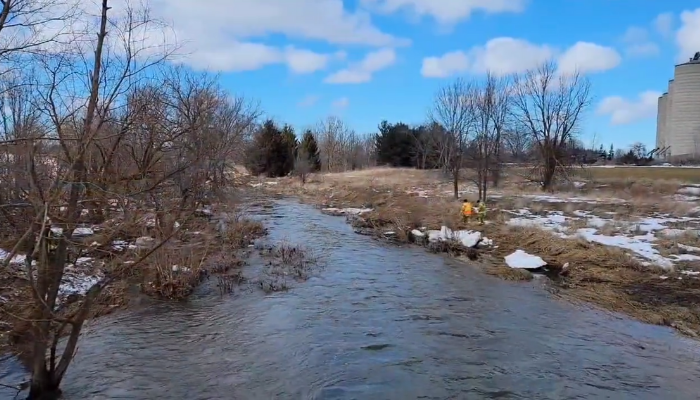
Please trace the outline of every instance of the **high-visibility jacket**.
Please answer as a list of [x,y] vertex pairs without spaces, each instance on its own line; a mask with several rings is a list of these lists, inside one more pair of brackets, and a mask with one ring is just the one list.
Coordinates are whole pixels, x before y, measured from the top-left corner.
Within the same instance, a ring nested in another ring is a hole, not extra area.
[[473,213],[473,207],[471,203],[468,202],[463,204],[461,211],[464,216],[471,216]]
[[481,202],[478,207],[477,210],[479,214],[484,215],[485,215],[486,211],[486,206],[485,202]]

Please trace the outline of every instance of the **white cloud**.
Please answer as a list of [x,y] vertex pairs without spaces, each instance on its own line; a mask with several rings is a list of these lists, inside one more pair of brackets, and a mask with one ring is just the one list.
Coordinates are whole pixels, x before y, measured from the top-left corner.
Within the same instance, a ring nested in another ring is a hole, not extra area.
[[468,71],[470,64],[468,56],[463,51],[454,51],[445,54],[439,57],[428,57],[423,59],[421,73],[424,77],[437,78],[444,78]]
[[685,11],[680,14],[681,25],[676,34],[676,42],[679,50],[678,61],[681,62],[687,62],[689,58],[693,56],[695,52],[700,51],[700,7],[692,11]]
[[373,74],[390,66],[396,62],[396,54],[393,49],[387,48],[368,53],[363,60],[351,65],[347,68],[336,72],[325,78],[324,82],[334,84],[356,84],[368,82],[372,80]]
[[650,40],[647,29],[638,27],[629,27],[621,39],[625,47],[625,52],[628,56],[641,57],[657,55],[660,51],[659,46]]
[[311,107],[318,103],[319,99],[320,101],[320,96],[316,95],[306,95],[297,105],[302,108],[306,108]]
[[658,98],[662,93],[654,91],[646,91],[639,94],[637,99],[632,100],[617,96],[612,96],[604,98],[599,104],[597,110],[597,115],[603,115],[610,116],[610,122],[614,125],[623,125],[633,123],[643,119],[647,119],[655,117],[657,113]]
[[612,48],[580,41],[562,53],[550,46],[534,44],[525,40],[507,37],[491,39],[483,46],[477,46],[466,52],[458,51],[449,52],[439,57],[424,57],[421,72],[424,77],[442,78],[467,72],[477,74],[481,74],[489,71],[497,75],[505,75],[522,72],[534,68],[549,60],[556,60],[559,65],[560,72],[566,73],[578,70],[583,73],[591,73],[604,71],[616,67],[621,61],[620,55]]
[[408,11],[420,17],[425,16],[429,16],[433,18],[438,22],[442,24],[453,24],[467,19],[476,11],[482,11],[488,13],[520,12],[524,10],[528,0],[444,0],[440,1],[432,0],[361,0],[361,4],[374,11],[385,13],[394,13],[402,11]]
[[[164,22],[173,27],[172,32],[167,32],[165,39],[181,46],[179,61],[198,69],[225,71],[240,71],[253,70],[272,64],[284,64],[294,73],[307,73],[324,69],[331,61],[339,59],[338,53],[320,53],[293,47],[277,47],[264,44],[264,39],[272,35],[281,35],[290,40],[302,40],[326,43],[332,45],[359,45],[379,48],[408,45],[410,41],[382,31],[372,22],[370,13],[364,10],[350,10],[344,7],[343,0],[208,0],[205,6],[197,2],[181,0],[147,0],[150,6],[150,17]],[[113,16],[124,12],[127,4],[138,0],[111,0]],[[148,41],[158,41],[163,37],[149,32],[139,36]],[[80,5],[96,15],[95,2],[85,1]],[[62,22],[56,24],[55,30],[62,30]],[[93,17],[89,23],[93,24],[97,21]]]
[[583,73],[593,73],[606,71],[617,67],[621,62],[621,58],[617,51],[612,48],[588,42],[578,42],[565,51],[558,59],[559,71],[566,73],[570,73],[576,71]]
[[659,54],[660,50],[659,46],[652,42],[647,42],[645,43],[633,44],[626,46],[625,52],[628,56],[643,57],[654,56]]
[[549,46],[533,44],[525,40],[505,37],[490,40],[485,46],[473,48],[470,52],[473,62],[472,70],[476,73],[484,73],[491,70],[493,73],[503,75],[520,72],[533,68],[550,59],[555,55],[555,50]]
[[343,97],[336,100],[332,102],[332,108],[337,111],[343,110],[347,108],[349,105],[349,100],[347,97]]
[[669,37],[672,35],[674,26],[674,16],[671,12],[667,12],[658,15],[653,22],[654,29],[660,34],[665,37]]

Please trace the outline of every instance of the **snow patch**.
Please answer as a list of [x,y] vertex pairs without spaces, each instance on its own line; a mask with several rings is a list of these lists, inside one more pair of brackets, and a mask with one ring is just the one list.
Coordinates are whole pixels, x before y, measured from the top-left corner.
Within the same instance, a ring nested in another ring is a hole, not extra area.
[[59,288],[58,297],[63,298],[72,295],[85,295],[90,288],[101,280],[103,276],[87,274],[82,272],[77,272],[65,271]]
[[681,195],[700,196],[700,187],[694,186],[687,186],[685,187],[681,188],[676,192]]
[[475,247],[482,237],[482,233],[477,231],[461,230],[455,231],[443,225],[440,230],[431,230],[427,231],[428,239],[430,242],[447,241],[456,241],[466,247]]
[[[10,260],[10,264],[16,265],[18,264],[22,264],[24,263],[26,259],[26,255],[17,254]],[[4,262],[5,261],[7,257],[9,257],[10,253],[2,249],[0,249],[0,262]]]
[[548,264],[540,257],[532,255],[527,253],[519,249],[504,258],[507,265],[511,268],[518,269],[537,269],[543,267]]
[[597,234],[597,230],[592,228],[582,228],[577,230],[577,235],[590,242],[594,242],[608,246],[621,248],[632,252],[642,257],[663,268],[668,269],[673,268],[673,262],[670,260],[660,255],[658,251],[654,249],[651,242],[656,240],[655,236],[649,232],[645,235],[629,237],[621,235],[608,236]]

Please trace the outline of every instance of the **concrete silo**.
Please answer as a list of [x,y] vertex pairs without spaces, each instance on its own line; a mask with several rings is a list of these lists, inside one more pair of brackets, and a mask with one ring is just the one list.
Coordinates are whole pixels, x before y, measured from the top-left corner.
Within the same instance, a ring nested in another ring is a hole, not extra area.
[[674,80],[670,83],[669,92],[670,100],[667,105],[669,112],[666,116],[667,120],[666,126],[671,128],[669,137],[672,157],[688,158],[700,154],[700,51],[687,62],[676,66],[674,73]]
[[[656,144],[656,148],[661,149],[665,147],[668,140],[666,126],[666,117],[667,107],[668,93],[664,93],[663,95],[658,98],[657,113],[657,121]],[[663,155],[663,153],[658,155]]]
[[673,156],[673,150],[672,146],[673,142],[674,134],[672,123],[672,117],[673,95],[675,91],[674,88],[674,80],[670,79],[668,85],[668,92],[666,104],[666,119],[664,133],[665,131],[665,143],[668,148],[667,153],[668,157]]

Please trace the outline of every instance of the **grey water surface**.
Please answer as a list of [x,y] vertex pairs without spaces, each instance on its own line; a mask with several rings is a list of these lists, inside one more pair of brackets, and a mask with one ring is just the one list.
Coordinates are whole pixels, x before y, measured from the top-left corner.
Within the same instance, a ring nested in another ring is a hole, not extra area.
[[[554,300],[536,284],[507,283],[480,273],[477,269],[415,248],[394,247],[354,233],[342,218],[327,216],[311,207],[281,200],[271,208],[258,207],[251,210],[269,225],[271,241],[285,240],[305,246],[323,256],[326,267],[307,282],[293,285],[291,291],[267,295],[249,289],[223,298],[214,290],[205,290],[185,304],[160,304],[91,322],[64,383],[65,399],[171,399],[175,400],[234,399],[399,399],[636,399],[698,399],[700,388],[700,346],[665,329]],[[1,381],[21,380],[22,374],[10,358],[0,365]],[[0,391],[0,398],[11,393]]]

